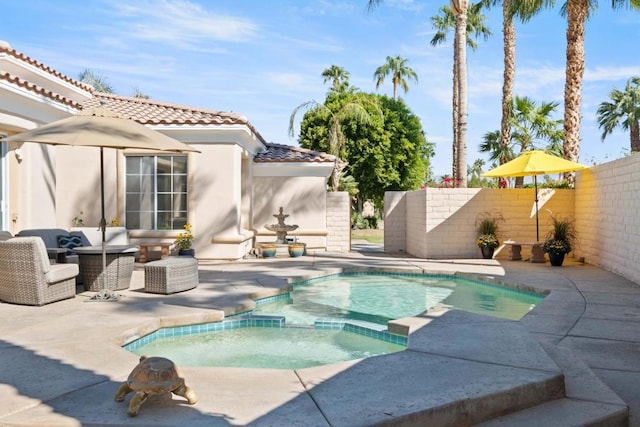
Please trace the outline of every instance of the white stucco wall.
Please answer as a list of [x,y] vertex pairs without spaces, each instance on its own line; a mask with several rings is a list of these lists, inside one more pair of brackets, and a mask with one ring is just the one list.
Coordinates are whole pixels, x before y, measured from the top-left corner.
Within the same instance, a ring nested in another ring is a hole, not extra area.
[[257,242],[267,242],[275,240],[275,234],[267,230],[264,225],[276,224],[277,220],[274,216],[282,206],[285,215],[289,215],[285,220],[285,224],[298,225],[298,229],[287,234],[297,237],[299,241],[306,243],[308,247],[325,249],[327,245],[327,234],[326,213],[327,205],[325,177],[281,176],[270,177],[264,176],[254,176],[253,192],[254,196],[254,210],[253,221],[255,229]]
[[[12,191],[10,197],[11,204],[12,232],[16,233],[32,224],[37,224],[41,227],[57,227],[56,208],[56,181],[55,177],[56,165],[55,147],[35,144],[24,144],[20,150],[22,160],[18,162],[12,162],[11,166],[15,167],[11,174],[11,188],[19,191]],[[15,158],[14,152],[10,152],[10,156]]]
[[242,230],[242,159],[243,151],[241,147],[233,144],[224,144],[202,145],[196,146],[202,152],[191,156],[189,192],[190,196],[190,219],[196,232],[195,247],[198,258],[231,259],[241,258],[250,250],[252,235],[248,230]]
[[[57,228],[68,228],[73,226],[72,221],[75,216],[82,217],[85,227],[98,227],[101,215],[100,178],[100,149],[96,147],[82,147],[56,146],[55,150],[56,164],[55,195],[57,203],[56,218]],[[120,209],[123,203],[123,199],[120,195],[118,178],[122,165],[117,160],[122,154],[114,149],[105,148],[103,153],[104,160],[105,218],[108,224],[114,219],[118,219],[124,225],[123,213]]]

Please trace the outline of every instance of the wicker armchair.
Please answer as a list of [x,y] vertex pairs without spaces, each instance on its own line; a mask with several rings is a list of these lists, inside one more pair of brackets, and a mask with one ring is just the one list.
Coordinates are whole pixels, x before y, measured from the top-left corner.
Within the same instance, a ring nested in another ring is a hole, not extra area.
[[74,264],[50,264],[46,248],[42,239],[38,237],[18,237],[0,242],[0,300],[11,303],[39,306],[59,300],[75,297],[76,288],[75,279],[79,272],[78,265]]

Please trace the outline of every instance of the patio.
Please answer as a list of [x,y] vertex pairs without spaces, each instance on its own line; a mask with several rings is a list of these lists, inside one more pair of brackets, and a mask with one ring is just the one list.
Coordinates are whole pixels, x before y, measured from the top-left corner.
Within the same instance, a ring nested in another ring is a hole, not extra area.
[[[566,423],[584,424],[599,418],[616,425],[624,424],[625,402],[630,408],[630,425],[639,425],[636,417],[640,410],[640,378],[639,285],[601,269],[571,261],[561,268],[527,262],[468,259],[437,261],[385,255],[369,245],[361,245],[362,251],[345,254],[321,252],[298,258],[251,259],[234,262],[212,262],[200,264],[200,285],[192,291],[171,295],[144,294],[143,266],[136,265],[131,288],[120,302],[85,303],[94,293],[81,293],[74,299],[39,307],[0,304],[0,361],[4,367],[0,387],[0,422],[4,425],[319,425],[343,425],[435,421],[431,425],[442,425],[451,413],[473,410],[478,406],[510,401],[515,385],[522,383],[517,395],[531,394],[530,402],[557,390],[558,366],[565,378],[566,397],[515,414],[503,424],[535,422],[539,425],[558,425],[556,416],[568,416]],[[416,336],[406,354],[389,360],[389,356],[296,371],[182,367],[183,375],[201,399],[192,407],[179,398],[147,401],[136,419],[126,416],[126,403],[114,403],[114,393],[139,359],[116,345],[130,335],[162,326],[218,321],[226,314],[252,306],[250,295],[265,295],[287,285],[287,278],[316,274],[321,271],[338,272],[344,268],[405,269],[409,271],[456,272],[481,275],[542,290],[552,290],[551,295],[520,322],[468,319],[465,315],[415,318],[409,323]],[[431,335],[457,338],[436,341],[452,345],[431,347],[422,338],[431,325]],[[541,343],[528,343],[526,330]],[[474,398],[460,399],[460,393]]]

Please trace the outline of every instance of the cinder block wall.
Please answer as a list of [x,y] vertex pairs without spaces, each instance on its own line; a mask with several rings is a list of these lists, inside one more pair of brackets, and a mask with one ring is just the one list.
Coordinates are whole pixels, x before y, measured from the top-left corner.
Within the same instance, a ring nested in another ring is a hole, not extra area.
[[[407,253],[422,258],[428,258],[427,245],[427,223],[426,192],[422,191],[414,191],[406,194],[406,216],[405,223],[407,228],[406,233],[406,243]],[[385,228],[387,223],[385,219]]]
[[326,224],[328,233],[327,240],[327,251],[338,252],[346,252],[350,251],[351,239],[350,200],[348,192],[326,192]]
[[[428,189],[405,193],[399,192],[388,193],[385,199],[385,251],[394,252],[406,244],[408,254],[423,258],[479,258],[479,250],[475,245],[475,222],[478,214],[495,209],[501,211],[506,221],[501,225],[501,240],[508,239],[523,241],[535,241],[534,189],[434,189]],[[544,240],[551,227],[550,214],[558,214],[575,218],[578,238],[572,255],[640,284],[640,185],[640,155],[633,155],[577,172],[575,190],[539,190],[539,214],[540,240]],[[505,258],[506,250],[497,252],[497,258]],[[387,242],[388,235],[393,237]]]
[[574,255],[585,259],[587,263],[596,265],[625,277],[640,284],[640,156],[634,155],[596,166],[577,174],[575,208],[577,215],[576,227],[579,239]]
[[[478,216],[486,212],[501,213],[505,220],[500,223],[499,240],[536,241],[535,204],[535,193],[533,189],[450,189],[428,188],[427,189],[403,193],[395,192],[387,196],[385,206],[385,252],[395,252],[402,244],[402,233],[404,228],[404,237],[407,253],[420,258],[480,258],[480,251],[475,242],[476,234],[476,221]],[[539,240],[543,240],[551,228],[551,214],[558,214],[574,218],[574,190],[540,189],[538,195],[539,203]],[[499,248],[495,257],[506,258],[506,249]],[[403,200],[405,205],[404,221],[399,216]],[[387,235],[391,234],[393,229],[393,240],[387,243]],[[523,248],[523,255],[528,256],[528,248]]]
[[386,192],[384,199],[385,215],[384,238],[384,244],[385,252],[392,253],[399,253],[406,252],[407,248],[406,243],[406,201],[405,192]]

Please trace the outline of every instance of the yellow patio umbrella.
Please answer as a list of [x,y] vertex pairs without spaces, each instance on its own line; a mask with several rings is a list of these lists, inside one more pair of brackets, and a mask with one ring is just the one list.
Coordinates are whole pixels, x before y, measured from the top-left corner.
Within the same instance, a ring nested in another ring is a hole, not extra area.
[[509,177],[530,176],[534,176],[535,200],[536,224],[536,240],[539,241],[538,206],[537,175],[547,174],[560,173],[584,169],[588,168],[587,166],[552,155],[546,153],[540,150],[533,150],[523,153],[518,157],[483,174],[486,177]]

